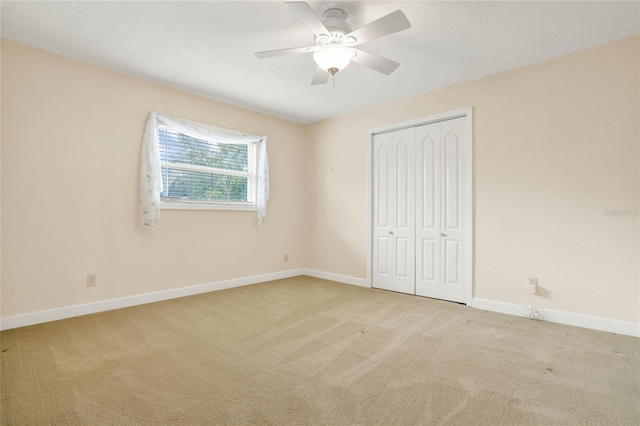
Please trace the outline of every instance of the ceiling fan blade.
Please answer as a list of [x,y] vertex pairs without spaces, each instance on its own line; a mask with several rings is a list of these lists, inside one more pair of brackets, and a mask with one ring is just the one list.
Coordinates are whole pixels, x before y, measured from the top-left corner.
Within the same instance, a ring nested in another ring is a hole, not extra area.
[[348,36],[356,37],[356,45],[381,37],[388,35],[410,28],[412,26],[401,9],[396,11],[353,31]]
[[297,16],[303,23],[306,26],[316,35],[329,34],[329,31],[307,3],[303,2],[285,2],[284,6]]
[[291,48],[275,50],[258,52],[255,53],[256,57],[262,59],[279,56],[291,54],[295,54],[313,52],[316,47],[303,47],[299,48]]
[[328,82],[330,74],[321,68],[318,67],[314,75],[311,85],[318,85],[325,84]]
[[390,74],[400,65],[399,63],[383,57],[358,49],[354,49],[357,53],[355,57],[352,60],[357,63],[364,65],[386,75]]

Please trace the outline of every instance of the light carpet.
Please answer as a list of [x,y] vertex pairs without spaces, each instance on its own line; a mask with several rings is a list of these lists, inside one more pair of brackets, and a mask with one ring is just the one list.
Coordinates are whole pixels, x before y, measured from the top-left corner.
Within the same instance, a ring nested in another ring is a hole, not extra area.
[[1,418],[4,425],[189,425],[212,424],[262,425],[490,425],[558,424],[640,425],[640,339],[476,310],[453,303],[340,284],[308,277],[298,277],[5,331],[1,333]]

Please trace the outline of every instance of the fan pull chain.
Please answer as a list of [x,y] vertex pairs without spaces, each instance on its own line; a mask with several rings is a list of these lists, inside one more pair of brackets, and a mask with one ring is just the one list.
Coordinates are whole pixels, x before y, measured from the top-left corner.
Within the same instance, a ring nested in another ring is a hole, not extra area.
[[336,74],[332,75],[332,80],[333,88],[335,91],[335,75]]

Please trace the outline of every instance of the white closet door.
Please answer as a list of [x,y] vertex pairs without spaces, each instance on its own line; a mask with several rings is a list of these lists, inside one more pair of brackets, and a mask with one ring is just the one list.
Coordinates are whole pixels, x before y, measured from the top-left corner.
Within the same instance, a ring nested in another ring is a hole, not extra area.
[[436,298],[440,298],[440,282],[441,278],[440,265],[441,239],[440,235],[441,221],[440,195],[441,173],[441,123],[429,124],[416,128],[416,169],[417,173],[416,190],[416,295]]
[[459,302],[467,302],[468,273],[466,269],[466,254],[467,194],[467,169],[466,118],[452,120],[421,126],[416,129],[416,166],[417,174],[416,197],[416,294],[424,296]]
[[466,119],[461,118],[452,120],[441,122],[442,153],[441,158],[441,196],[440,200],[441,222],[441,290],[439,298],[459,302],[467,302],[467,287],[469,283],[467,265],[467,228],[469,210],[471,206],[467,206],[468,194],[468,162],[466,126]]
[[372,283],[373,287],[406,293],[415,294],[415,145],[415,129],[406,129],[374,136],[373,147],[374,155],[373,234],[373,260]]

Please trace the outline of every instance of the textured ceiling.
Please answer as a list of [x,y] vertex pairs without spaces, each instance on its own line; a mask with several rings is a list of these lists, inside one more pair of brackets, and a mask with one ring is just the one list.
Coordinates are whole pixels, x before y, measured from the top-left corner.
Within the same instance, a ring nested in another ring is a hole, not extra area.
[[262,1],[157,2],[153,1],[125,2],[1,1],[2,37],[86,62],[303,124],[353,112],[364,108],[563,55],[640,33],[640,2],[442,2],[408,1],[404,2],[340,1],[308,2],[318,15],[328,8],[337,7],[345,10],[354,29],[399,9],[403,10],[413,26],[408,30],[363,44],[361,48],[402,63],[393,74],[387,77],[354,62],[336,76],[335,85],[309,86],[316,67],[309,53],[259,60],[252,54],[257,51],[314,45],[313,34],[278,2]]

